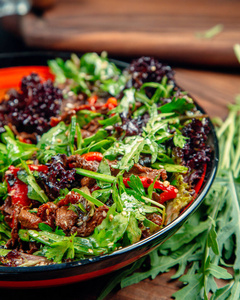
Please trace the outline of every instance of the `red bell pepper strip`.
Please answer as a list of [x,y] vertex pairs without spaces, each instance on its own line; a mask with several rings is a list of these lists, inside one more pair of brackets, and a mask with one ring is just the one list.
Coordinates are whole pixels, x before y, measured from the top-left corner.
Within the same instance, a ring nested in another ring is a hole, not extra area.
[[205,164],[203,168],[203,173],[200,179],[196,185],[194,189],[195,190],[195,194],[194,197],[196,198],[197,195],[203,183],[206,173],[207,168],[207,164]]
[[204,181],[206,175],[207,165],[206,163],[203,167],[203,173],[200,179],[196,185],[194,189],[195,191],[195,195],[194,193],[193,198],[188,204],[182,211],[181,213],[183,213],[193,202],[197,196],[200,189],[201,188]]
[[90,96],[87,100],[90,106],[91,104],[91,106],[95,105],[98,99],[98,96],[97,95],[94,95]]
[[102,153],[98,152],[88,152],[90,153],[86,153],[80,156],[88,161],[96,161],[101,162],[103,158],[103,157]]
[[[13,167],[15,166],[10,166],[7,173],[6,174],[6,179],[8,187],[8,194],[11,196],[12,204],[20,204],[24,206],[28,206],[30,205],[31,201],[28,197],[28,187],[25,183],[18,179],[17,174],[20,169],[21,168]],[[32,171],[36,171],[46,173],[48,172],[48,167],[44,165],[29,165],[29,169]],[[13,185],[11,187],[8,181],[8,177],[9,173],[13,175],[15,180]]]
[[27,194],[28,192],[28,186],[17,178],[13,185],[11,187],[8,183],[8,194],[11,196],[12,204],[20,204],[24,206],[29,206],[31,200],[29,199]]
[[[176,187],[172,185],[168,184],[164,184],[164,183],[158,180],[157,180],[154,185],[154,188],[162,190],[163,192],[164,193],[160,194],[160,203],[162,204],[166,201],[172,199],[174,199],[177,195],[178,191]],[[148,188],[153,182],[153,179],[148,178],[139,176],[144,188]],[[128,182],[129,180],[130,182],[130,178],[123,178],[123,182],[126,187],[129,187]]]
[[[24,206],[29,206],[30,202],[30,200],[27,195],[28,191],[28,186],[17,178],[17,172],[21,169],[19,168],[15,168],[14,166],[10,166],[8,171],[6,173],[5,177],[7,182],[8,190],[8,194],[11,196],[12,204],[20,204]],[[14,177],[14,181],[13,185],[10,186],[8,179],[9,174],[12,174]]]
[[110,110],[115,109],[113,108],[117,107],[117,99],[115,97],[112,97],[108,98],[107,102],[102,106],[105,107],[106,107]]
[[78,112],[77,111],[85,110],[96,111],[96,110],[101,108],[102,106],[102,104],[100,103],[95,103],[94,105],[86,104],[81,105],[75,108],[74,107],[74,111]]
[[45,165],[28,165],[29,169],[32,171],[36,171],[46,173],[48,173],[48,167]]

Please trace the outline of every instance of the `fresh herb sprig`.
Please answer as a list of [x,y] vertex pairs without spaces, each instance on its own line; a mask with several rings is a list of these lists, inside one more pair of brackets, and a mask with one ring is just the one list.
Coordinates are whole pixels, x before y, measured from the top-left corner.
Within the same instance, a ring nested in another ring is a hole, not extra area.
[[[170,268],[177,268],[176,273],[170,278],[175,279],[179,278],[184,283],[184,287],[172,295],[178,300],[183,299],[209,299],[210,296],[212,300],[239,299],[240,295],[240,223],[239,219],[240,211],[240,95],[235,105],[229,105],[230,114],[224,123],[218,120],[220,127],[216,129],[219,140],[220,152],[220,161],[218,173],[215,181],[209,193],[200,209],[186,222],[176,234],[149,255],[150,263],[146,263],[147,258],[143,259],[140,264],[137,262],[128,270],[120,271],[108,284],[103,290],[98,299],[103,299],[118,283],[122,288],[138,282],[149,277],[153,279],[159,274],[164,272],[168,272]],[[214,280],[215,278],[227,280],[225,286],[219,288]],[[227,272],[226,267],[231,267],[233,270],[233,275]],[[144,265],[144,269],[139,272],[135,271]]]

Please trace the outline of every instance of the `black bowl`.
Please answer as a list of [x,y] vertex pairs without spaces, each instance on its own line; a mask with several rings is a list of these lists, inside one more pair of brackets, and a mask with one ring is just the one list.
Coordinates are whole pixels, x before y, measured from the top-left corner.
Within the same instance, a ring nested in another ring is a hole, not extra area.
[[[110,254],[86,259],[79,261],[44,266],[26,267],[6,267],[0,266],[0,287],[10,288],[11,287],[17,288],[18,287],[24,288],[31,287],[41,287],[54,286],[82,281],[97,277],[119,269],[132,263],[150,252],[165,241],[177,231],[183,224],[196,210],[202,202],[213,182],[217,170],[218,160],[218,143],[214,128],[210,120],[209,121],[211,130],[209,136],[209,145],[214,149],[213,158],[210,163],[206,176],[206,180],[194,202],[177,218],[164,228],[151,236],[132,245],[116,251]],[[51,52],[37,53],[28,53],[4,54],[0,55],[0,68],[7,67],[17,66],[46,65],[48,60],[56,57],[69,58],[69,53]],[[113,60],[122,69],[128,65],[126,63]],[[205,111],[198,105],[197,106],[205,115]]]

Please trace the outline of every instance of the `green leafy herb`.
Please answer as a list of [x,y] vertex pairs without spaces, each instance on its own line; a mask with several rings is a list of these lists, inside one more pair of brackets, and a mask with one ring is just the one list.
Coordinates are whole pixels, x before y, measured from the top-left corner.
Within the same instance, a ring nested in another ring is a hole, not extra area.
[[179,98],[173,97],[172,101],[168,103],[163,105],[159,108],[162,113],[176,112],[177,113],[182,114],[186,111],[191,110],[194,106],[192,99],[188,98]]
[[18,177],[19,179],[27,184],[28,184],[28,197],[31,199],[36,200],[43,203],[46,202],[48,202],[48,198],[45,193],[40,187],[37,183],[35,179],[25,161],[21,161],[22,165],[24,168],[27,174],[27,177],[25,173],[23,172],[18,171]]

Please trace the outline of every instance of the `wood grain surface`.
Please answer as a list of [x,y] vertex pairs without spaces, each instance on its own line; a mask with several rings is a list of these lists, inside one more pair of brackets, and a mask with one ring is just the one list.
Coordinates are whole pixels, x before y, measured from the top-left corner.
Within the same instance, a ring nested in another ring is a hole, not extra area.
[[[220,117],[225,118],[227,114],[226,104],[234,102],[235,95],[240,94],[240,75],[213,72],[209,71],[201,71],[182,69],[176,69],[176,79],[179,85],[189,92],[196,100],[207,112],[212,117]],[[2,289],[0,299],[16,300],[16,294],[19,300],[37,299],[52,300],[52,299],[65,300],[95,300],[102,289],[113,276],[116,276],[116,272],[106,276],[86,282],[52,288],[30,290],[26,290]],[[177,280],[170,280],[175,271],[171,270],[170,272],[159,275],[153,280],[147,279],[142,282],[133,285],[120,290],[117,288],[105,299],[107,300],[167,300],[171,299],[171,295],[181,287],[182,283]],[[223,286],[225,281],[217,280],[218,286]]]
[[[196,1],[188,0],[170,0],[166,1],[158,0],[123,0],[119,1],[97,0],[58,0],[54,6],[40,14],[35,11],[21,18],[13,24],[13,18],[5,22],[6,29],[11,26],[14,31],[18,30],[23,39],[28,46],[48,49],[78,51],[84,52],[89,51],[95,51],[100,52],[104,50],[108,51],[110,55],[126,56],[153,55],[165,61],[185,65],[201,65],[224,66],[230,68],[240,68],[233,50],[233,45],[240,42],[240,0],[200,0]],[[221,23],[224,27],[222,32],[210,40],[197,38],[196,33],[203,32],[216,25]]]

